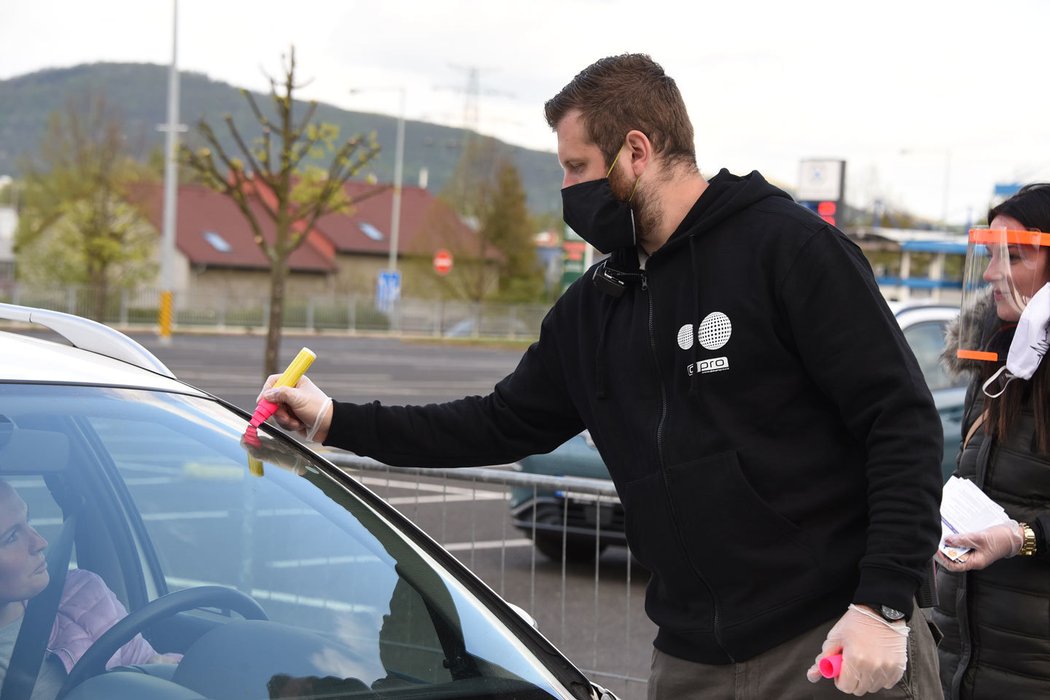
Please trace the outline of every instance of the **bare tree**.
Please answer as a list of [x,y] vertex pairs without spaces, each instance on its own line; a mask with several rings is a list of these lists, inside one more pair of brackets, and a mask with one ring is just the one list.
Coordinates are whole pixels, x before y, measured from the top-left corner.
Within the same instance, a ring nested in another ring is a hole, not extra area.
[[[319,219],[328,213],[348,211],[353,204],[384,189],[379,187],[352,198],[346,195],[344,184],[362,170],[380,151],[374,135],[355,134],[340,143],[338,126],[313,121],[317,102],[308,102],[300,119],[295,114],[294,92],[302,86],[295,79],[295,51],[293,46],[288,55],[282,57],[282,80],[269,79],[273,118],[264,113],[250,92],[241,90],[262,132],[250,146],[228,114],[224,120],[236,146],[237,155],[229,154],[208,122],[201,118],[196,127],[208,146],[197,150],[183,149],[184,160],[206,185],[227,196],[235,203],[252,229],[256,243],[271,262],[269,313],[263,376],[276,373],[290,254],[302,244]],[[271,241],[264,235],[263,216],[274,224],[274,235]],[[326,168],[313,164],[330,157]]]

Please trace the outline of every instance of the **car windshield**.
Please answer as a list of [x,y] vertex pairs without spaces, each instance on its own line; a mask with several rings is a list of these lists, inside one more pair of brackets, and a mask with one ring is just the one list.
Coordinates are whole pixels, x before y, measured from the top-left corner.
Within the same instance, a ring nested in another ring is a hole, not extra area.
[[[195,606],[172,615],[146,615],[141,631],[157,651],[184,655],[167,681],[210,698],[314,697],[320,688],[347,697],[375,697],[375,693],[414,697],[566,697],[565,685],[584,696],[582,678],[569,669],[549,669],[537,660],[535,634],[527,641],[508,630],[506,607],[496,614],[467,583],[439,562],[439,556],[387,509],[292,442],[264,428],[249,448],[241,443],[246,420],[216,401],[185,395],[115,388],[0,384],[0,456],[0,475],[18,491],[27,504],[32,525],[53,544],[64,536],[73,538],[68,570],[85,569],[97,574],[133,614],[150,612],[151,602],[170,592],[193,591]],[[225,596],[208,597],[221,588]]]

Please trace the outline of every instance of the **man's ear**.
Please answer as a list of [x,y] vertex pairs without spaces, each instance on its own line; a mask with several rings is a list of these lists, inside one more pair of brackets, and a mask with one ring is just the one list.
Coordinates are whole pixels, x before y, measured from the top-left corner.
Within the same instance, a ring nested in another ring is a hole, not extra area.
[[653,147],[647,136],[639,130],[632,130],[627,133],[625,140],[626,151],[624,155],[629,156],[628,162],[636,179],[650,164],[654,157]]

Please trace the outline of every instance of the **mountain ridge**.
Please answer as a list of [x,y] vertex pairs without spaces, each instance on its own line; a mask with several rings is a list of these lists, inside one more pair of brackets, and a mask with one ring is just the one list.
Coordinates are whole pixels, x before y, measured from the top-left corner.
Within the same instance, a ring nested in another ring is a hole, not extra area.
[[[18,176],[20,159],[32,156],[39,148],[50,114],[65,108],[68,101],[103,95],[109,105],[119,112],[133,154],[144,160],[152,149],[162,146],[164,135],[156,127],[166,122],[168,66],[148,63],[89,63],[63,68],[50,68],[0,80],[0,175]],[[225,148],[236,151],[221,120],[228,113],[245,138],[253,138],[259,128],[240,88],[195,71],[180,71],[180,118],[190,128],[189,137],[193,138],[197,121],[203,117],[213,126]],[[456,167],[466,132],[462,129],[414,120],[406,120],[403,180],[406,186],[417,184],[421,170],[427,169],[429,191],[440,192]],[[532,213],[560,212],[561,171],[554,153],[523,148],[486,136],[517,165]],[[369,169],[381,182],[393,179],[397,117],[347,110],[320,101],[314,119],[339,125],[341,136],[374,131],[382,150]],[[250,90],[265,110],[270,95]]]

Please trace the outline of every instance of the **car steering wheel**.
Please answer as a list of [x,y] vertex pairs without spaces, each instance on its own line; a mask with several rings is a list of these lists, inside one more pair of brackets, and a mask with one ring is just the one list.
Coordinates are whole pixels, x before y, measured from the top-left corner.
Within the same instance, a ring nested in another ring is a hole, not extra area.
[[69,673],[57,697],[62,698],[73,688],[89,678],[103,673],[107,662],[120,648],[157,621],[180,612],[205,607],[210,607],[233,610],[249,620],[268,620],[267,615],[258,603],[247,595],[233,588],[211,585],[179,590],[160,597],[133,611],[115,624],[95,641],[83,655]]

